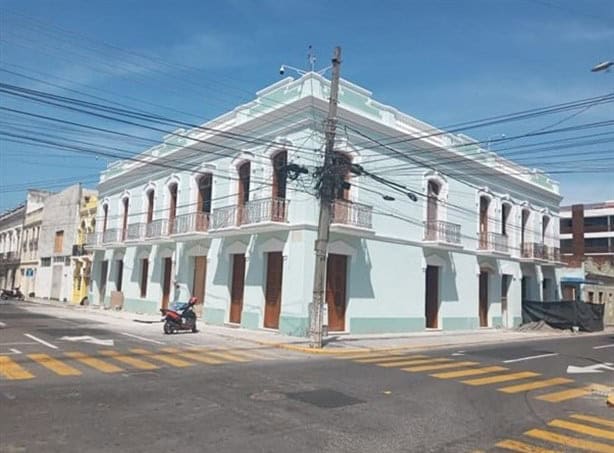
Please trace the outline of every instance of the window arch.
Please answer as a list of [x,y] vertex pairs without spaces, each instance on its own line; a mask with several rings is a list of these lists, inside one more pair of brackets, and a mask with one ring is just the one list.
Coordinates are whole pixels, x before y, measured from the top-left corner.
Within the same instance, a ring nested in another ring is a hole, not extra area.
[[334,188],[334,199],[350,202],[350,191],[351,187],[349,182],[352,159],[351,156],[346,153],[338,151],[333,152],[333,166],[335,173],[337,183]]
[[510,236],[511,230],[511,222],[512,204],[508,202],[503,202],[501,206],[501,234],[504,236]]
[[249,201],[250,195],[250,187],[251,165],[251,161],[244,161],[236,168],[239,176],[238,187],[238,205],[243,206]]
[[108,203],[104,203],[102,206],[103,214],[103,220],[102,231],[103,233],[106,232],[108,225]]
[[287,172],[286,168],[287,164],[287,150],[283,150],[276,153],[272,158],[273,173],[272,182],[272,197],[275,199],[286,199],[287,177]]
[[155,193],[155,189],[151,188],[150,189],[146,191],[146,202],[147,206],[146,215],[146,223],[149,224],[153,222],[154,210]]
[[129,196],[124,196],[121,201],[122,207],[122,240],[126,239],[127,230],[128,226],[128,222],[129,200]]
[[206,173],[199,176],[196,181],[197,185],[197,195],[196,208],[197,212],[201,213],[202,212],[210,214],[211,213],[212,193],[212,188],[213,178],[211,173]]
[[439,220],[438,204],[439,198],[441,191],[441,186],[440,182],[434,179],[427,179],[427,210],[426,217],[428,222],[434,222]]

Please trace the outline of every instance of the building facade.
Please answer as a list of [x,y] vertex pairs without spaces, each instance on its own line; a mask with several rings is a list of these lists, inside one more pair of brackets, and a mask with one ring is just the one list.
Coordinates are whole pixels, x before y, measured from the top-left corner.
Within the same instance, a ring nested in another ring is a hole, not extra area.
[[582,300],[586,302],[605,304],[605,322],[609,325],[614,324],[614,201],[608,201],[600,203],[578,204],[561,207],[560,231],[561,235],[561,254],[568,267],[561,272],[561,282],[563,298],[567,300]]
[[[376,101],[370,92],[347,81],[341,82],[334,168],[346,182],[336,188],[327,265],[327,322],[329,332],[366,333],[511,327],[521,323],[521,300],[557,300],[559,296],[556,268],[559,264],[559,185],[537,170],[528,170],[483,149],[471,138],[444,132]],[[153,313],[175,300],[185,300],[192,294],[204,303],[201,309],[205,322],[271,329],[298,336],[306,335],[312,290],[318,205],[313,186],[324,151],[323,123],[328,109],[329,81],[310,72],[298,79],[287,78],[257,93],[256,99],[196,129],[174,131],[159,145],[143,152],[136,160],[113,163],[101,174],[96,232],[88,237],[88,247],[94,251],[90,302],[108,305],[112,290],[123,293],[124,310]],[[397,194],[369,177],[353,174],[359,167],[403,185],[417,200]]]
[[25,205],[22,204],[15,208],[0,214],[0,289],[12,289],[20,287],[21,283],[21,276],[19,271],[22,239],[22,232],[25,213]]
[[92,252],[85,247],[87,236],[95,232],[97,201],[97,193],[93,191],[86,191],[81,198],[79,213],[79,227],[77,233],[77,239],[73,249],[74,270],[73,277],[73,284],[72,303],[82,303],[88,296],[90,283],[92,262]]
[[52,193],[40,190],[30,189],[27,194],[25,208],[25,216],[23,222],[23,237],[21,249],[20,268],[21,288],[22,293],[27,296],[35,296],[36,282],[36,278],[38,271],[39,257],[38,253],[40,232],[41,228],[44,202]]
[[39,255],[40,259],[35,292],[38,297],[69,302],[72,298],[75,266],[74,254],[79,252],[76,246],[78,239],[78,231],[80,224],[80,211],[84,195],[96,195],[87,189],[82,188],[80,184],[76,184],[48,197],[44,204],[39,241]]

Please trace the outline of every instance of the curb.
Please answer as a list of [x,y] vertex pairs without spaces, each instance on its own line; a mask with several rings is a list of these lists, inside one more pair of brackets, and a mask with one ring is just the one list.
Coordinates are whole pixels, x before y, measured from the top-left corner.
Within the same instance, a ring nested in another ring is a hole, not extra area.
[[614,393],[610,393],[607,398],[606,401],[606,405],[610,407],[614,407]]

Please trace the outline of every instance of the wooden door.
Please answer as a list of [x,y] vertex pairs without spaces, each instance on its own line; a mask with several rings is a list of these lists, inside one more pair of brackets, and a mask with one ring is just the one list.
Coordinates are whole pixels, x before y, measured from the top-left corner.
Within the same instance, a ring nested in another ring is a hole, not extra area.
[[328,308],[328,327],[329,331],[345,331],[346,294],[347,274],[347,256],[341,255],[329,254],[327,262],[326,300]]
[[162,297],[162,308],[168,308],[170,297],[171,287],[172,265],[172,258],[163,258],[163,274]]
[[479,309],[480,327],[488,327],[488,289],[489,275],[487,271],[481,271],[479,277]]
[[244,292],[245,266],[245,254],[234,254],[232,260],[232,275],[231,298],[229,322],[237,324],[241,322],[241,318]]
[[426,328],[438,328],[439,291],[439,267],[427,265],[425,281],[425,310]]
[[206,256],[195,256],[194,259],[194,271],[192,291],[192,296],[197,297],[197,303],[195,310],[197,316],[201,316],[204,303],[205,293],[206,269]]
[[264,327],[274,329],[278,329],[279,325],[280,312],[281,308],[282,283],[283,271],[283,257],[282,252],[272,252],[267,254],[267,273],[266,282],[265,305]]

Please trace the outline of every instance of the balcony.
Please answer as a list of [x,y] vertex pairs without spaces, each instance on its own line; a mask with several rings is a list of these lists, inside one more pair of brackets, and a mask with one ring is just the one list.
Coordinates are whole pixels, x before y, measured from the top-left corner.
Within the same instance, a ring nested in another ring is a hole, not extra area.
[[555,262],[561,262],[560,249],[561,248],[549,246],[545,246],[546,255],[545,257],[548,261]]
[[77,257],[85,255],[88,253],[86,249],[85,244],[74,244],[72,248],[72,255],[73,257]]
[[169,221],[166,219],[158,219],[146,224],[145,229],[145,238],[151,240],[160,239],[168,236],[169,232]]
[[507,236],[499,233],[491,232],[479,232],[479,242],[478,249],[481,251],[486,251],[494,253],[507,254],[509,253],[508,238]]
[[195,212],[178,216],[174,220],[174,225],[172,234],[177,235],[187,235],[207,233],[210,221],[210,214],[205,212]]
[[102,234],[102,242],[104,245],[117,244],[122,242],[122,230],[118,228],[113,228],[105,230]]
[[101,233],[95,232],[91,232],[93,233],[88,233],[85,238],[85,247],[88,249],[93,249],[100,248],[101,246]]
[[331,224],[334,225],[336,224],[348,226],[365,229],[372,229],[372,207],[367,205],[339,200],[335,200],[332,204],[331,215]]
[[125,237],[125,241],[141,241],[145,237],[146,223],[136,223],[128,225]]
[[1,253],[0,256],[0,264],[9,265],[15,264],[19,261],[19,257],[18,253],[11,251],[9,252]]
[[278,198],[267,198],[257,200],[249,201],[244,205],[235,205],[214,209],[211,215],[210,230],[236,227],[261,226],[275,226],[281,223],[287,223],[287,217],[289,200]]
[[544,244],[540,243],[521,243],[521,257],[525,259],[529,259],[546,260],[547,258],[547,248]]
[[444,221],[436,220],[429,220],[424,222],[424,236],[423,241],[429,243],[446,246],[452,246],[456,248],[461,247],[461,229],[460,225]]

